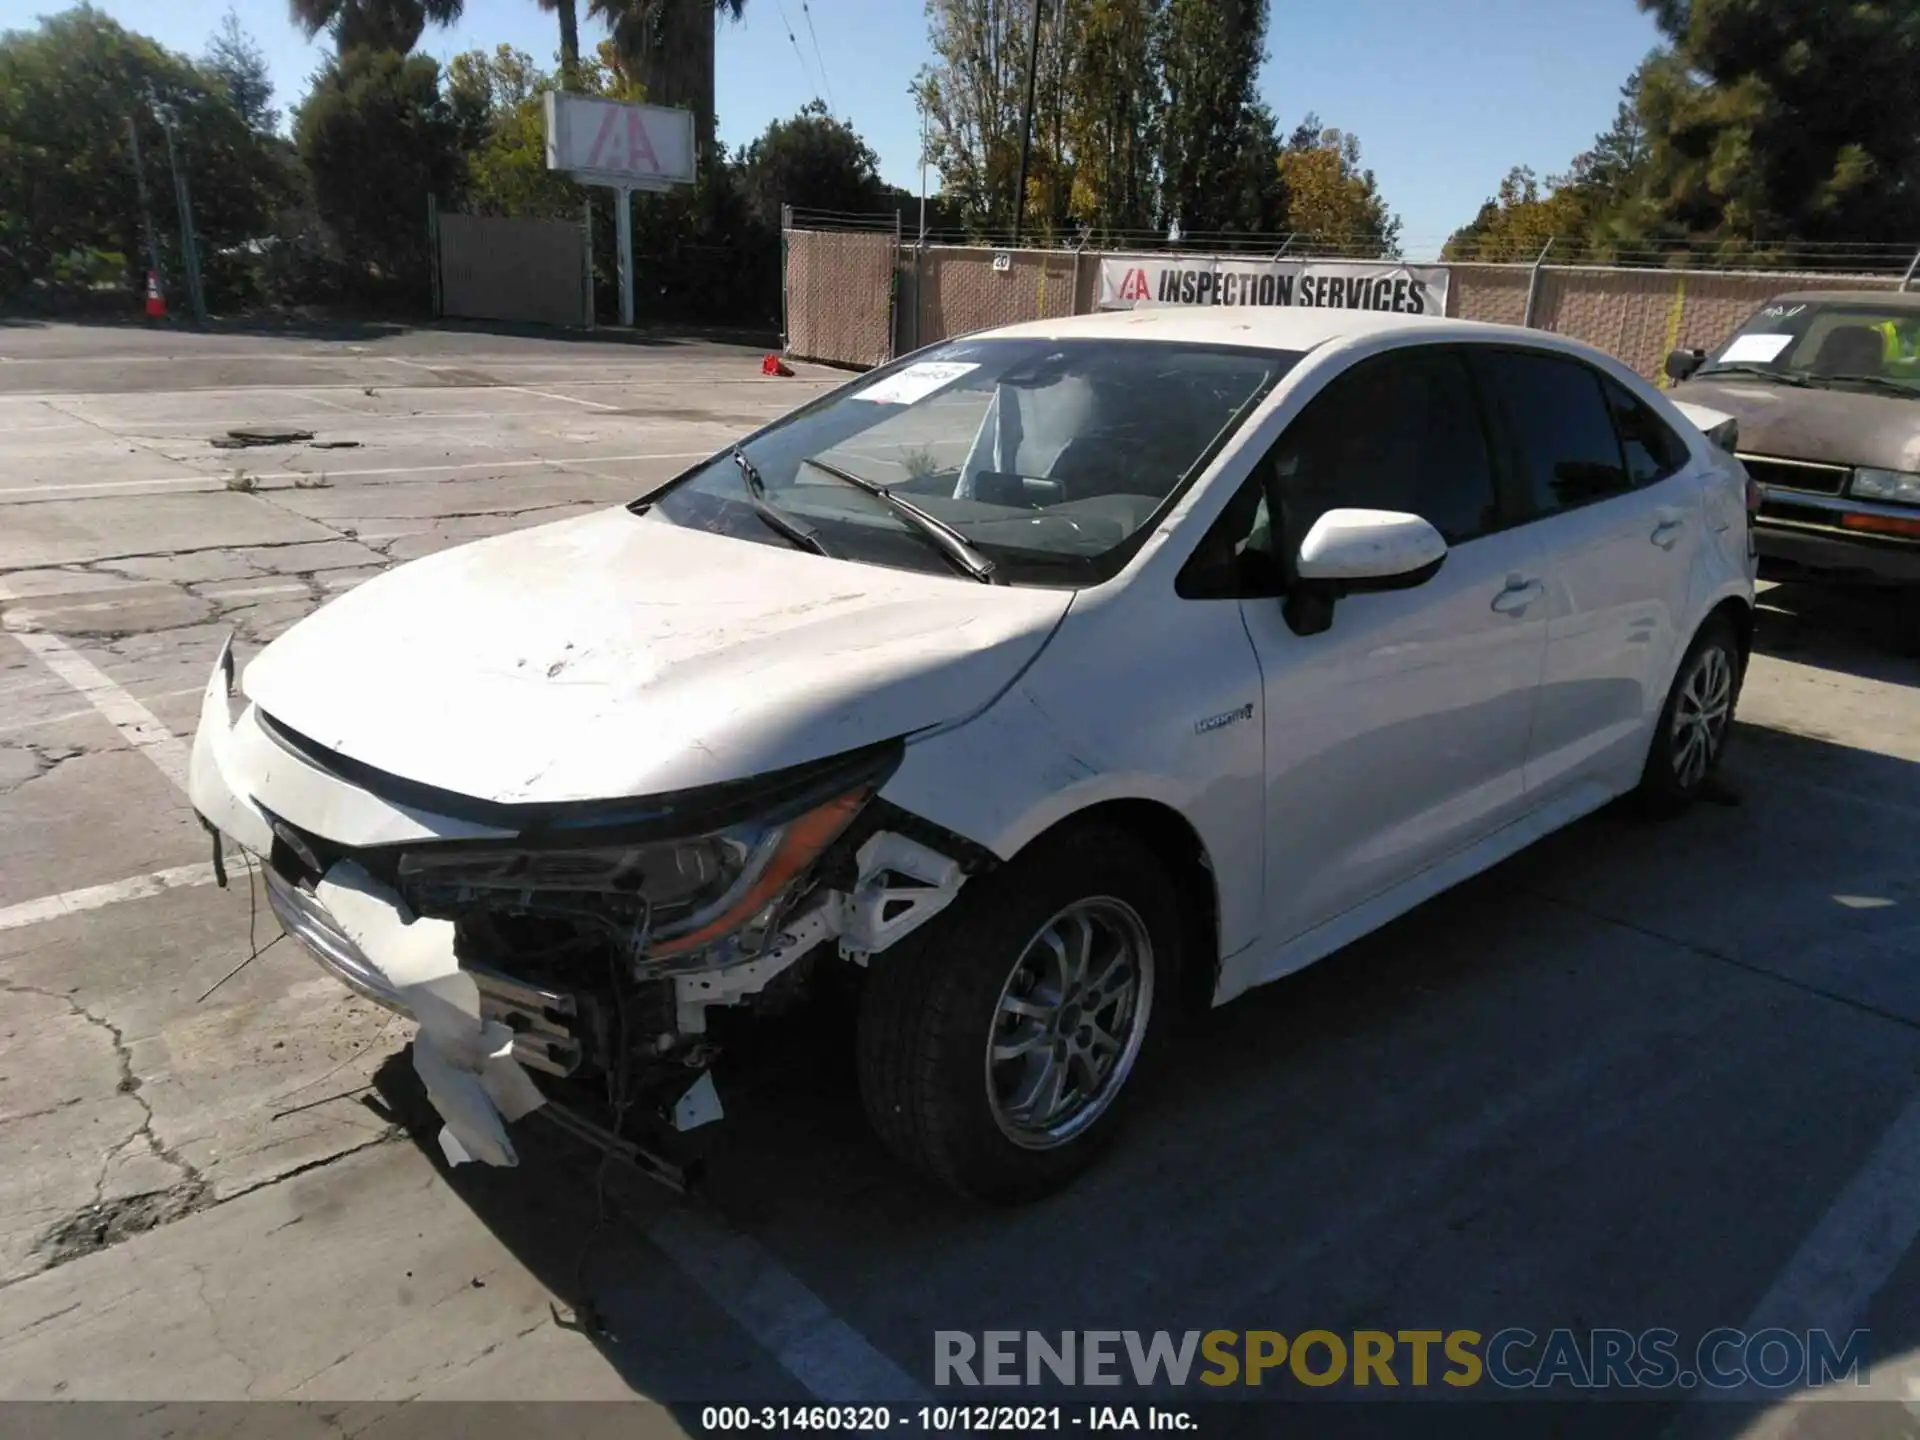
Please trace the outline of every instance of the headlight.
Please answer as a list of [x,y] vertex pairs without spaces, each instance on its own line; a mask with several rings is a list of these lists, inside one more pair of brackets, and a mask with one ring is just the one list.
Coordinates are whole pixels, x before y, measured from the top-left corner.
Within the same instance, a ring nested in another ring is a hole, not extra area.
[[566,914],[620,928],[647,917],[649,939],[644,955],[657,959],[692,951],[730,935],[784,899],[795,881],[845,830],[873,792],[864,785],[780,822],[742,824],[709,834],[626,844],[513,847],[452,845],[403,853],[398,861],[399,888],[429,914],[478,906],[525,913]]
[[1849,493],[1856,498],[1881,500],[1896,503],[1920,505],[1920,474],[1882,469],[1861,467],[1854,470]]

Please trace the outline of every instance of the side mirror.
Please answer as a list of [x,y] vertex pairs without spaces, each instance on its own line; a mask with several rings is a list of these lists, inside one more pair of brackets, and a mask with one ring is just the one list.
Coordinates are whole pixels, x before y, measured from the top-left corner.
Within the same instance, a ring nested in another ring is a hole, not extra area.
[[1677,348],[1669,353],[1664,363],[1664,372],[1669,379],[1677,382],[1686,380],[1703,365],[1706,357],[1705,350]]
[[1289,586],[1284,611],[1289,625],[1299,634],[1319,633],[1330,626],[1334,601],[1351,594],[1416,588],[1437,574],[1447,555],[1447,542],[1428,521],[1411,513],[1345,508],[1327,511],[1317,520],[1299,546],[1294,565],[1295,582]]

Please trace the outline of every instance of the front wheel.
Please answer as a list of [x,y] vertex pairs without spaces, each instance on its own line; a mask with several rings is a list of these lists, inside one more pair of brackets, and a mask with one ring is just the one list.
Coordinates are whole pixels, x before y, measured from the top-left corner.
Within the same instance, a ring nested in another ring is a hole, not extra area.
[[1733,626],[1722,615],[1710,618],[1693,641],[1678,670],[1658,721],[1637,793],[1642,809],[1656,816],[1674,815],[1698,798],[1717,769],[1729,734],[1742,676],[1742,659]]
[[1157,996],[1172,996],[1182,931],[1176,887],[1152,851],[1129,832],[1090,825],[1051,836],[1000,870],[970,882],[950,909],[873,961],[860,1022],[859,1053],[862,1098],[877,1133],[903,1159],[964,1195],[999,1202],[1033,1199],[1063,1186],[1087,1166],[1111,1137],[1147,1044]]

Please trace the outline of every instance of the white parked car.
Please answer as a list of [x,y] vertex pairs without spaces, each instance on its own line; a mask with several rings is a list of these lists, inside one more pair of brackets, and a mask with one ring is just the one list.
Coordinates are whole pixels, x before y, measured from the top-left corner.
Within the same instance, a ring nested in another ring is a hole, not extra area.
[[1178,999],[1222,1001],[1302,967],[1623,793],[1670,811],[1699,794],[1722,754],[1749,649],[1754,572],[1745,475],[1734,458],[1617,360],[1539,331],[1342,310],[1203,308],[1099,315],[1022,325],[945,343],[847,383],[628,506],[477,542],[402,566],[332,601],[253,660],[236,707],[230,647],[210,680],[193,756],[192,801],[215,835],[258,858],[282,923],[349,985],[420,1022],[414,1052],[451,1158],[515,1163],[508,1124],[537,1107],[675,1179],[677,1135],[722,1111],[709,1064],[739,1016],[827,983],[857,1006],[860,1086],[875,1129],[902,1156],[958,1190],[993,1200],[1035,1196],[1066,1181],[1101,1147]]

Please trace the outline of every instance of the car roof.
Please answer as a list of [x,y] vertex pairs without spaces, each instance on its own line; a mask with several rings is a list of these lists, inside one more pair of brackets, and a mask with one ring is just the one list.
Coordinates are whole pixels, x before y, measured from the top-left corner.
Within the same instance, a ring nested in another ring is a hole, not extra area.
[[1920,311],[1920,291],[1903,292],[1895,290],[1812,290],[1789,292],[1771,297],[1767,303],[1774,304],[1786,302],[1807,303],[1820,302],[1865,303],[1887,308]]
[[1168,307],[1100,312],[1020,323],[979,333],[970,338],[1123,339],[1194,344],[1249,346],[1288,351],[1307,351],[1328,342],[1402,334],[1428,339],[1508,337],[1562,349],[1548,331],[1431,316],[1316,307],[1172,306]]

